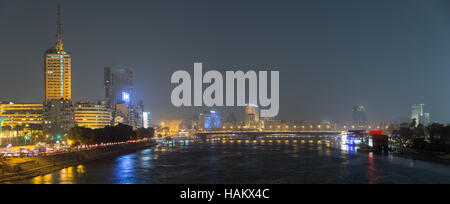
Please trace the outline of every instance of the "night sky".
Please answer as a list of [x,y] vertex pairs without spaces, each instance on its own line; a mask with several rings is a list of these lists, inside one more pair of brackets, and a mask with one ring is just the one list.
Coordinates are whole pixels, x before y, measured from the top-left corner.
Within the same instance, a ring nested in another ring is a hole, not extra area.
[[[144,99],[147,111],[151,111],[155,122],[163,119],[186,118],[192,117],[202,109],[172,107],[169,96],[175,86],[169,83],[173,72],[180,69],[192,71],[194,62],[204,62],[204,70],[279,70],[281,83],[280,117],[286,119],[351,121],[351,107],[357,104],[367,105],[369,122],[387,121],[410,117],[410,106],[415,103],[425,103],[433,121],[450,122],[450,2],[445,0],[308,0],[213,0],[79,0],[63,2],[63,26],[65,50],[72,53],[73,99],[95,101],[103,99],[103,67],[111,65],[130,67],[135,73],[136,99]],[[57,0],[0,0],[0,100],[22,102],[42,102],[44,93],[43,68],[43,52],[55,44]],[[225,115],[234,110],[239,117],[243,117],[243,109],[220,108],[216,110]]]

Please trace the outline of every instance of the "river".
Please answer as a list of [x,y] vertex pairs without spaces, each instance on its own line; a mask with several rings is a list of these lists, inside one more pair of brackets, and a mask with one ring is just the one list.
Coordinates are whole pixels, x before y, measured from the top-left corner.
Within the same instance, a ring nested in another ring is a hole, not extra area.
[[226,141],[188,143],[183,145],[165,146],[146,149],[135,153],[97,161],[64,169],[47,175],[16,182],[22,184],[184,184],[214,184],[218,183],[237,184],[313,184],[339,183],[387,184],[396,183],[402,184],[417,183],[450,183],[450,166],[390,156],[383,156],[366,153],[357,153],[354,148],[338,143],[322,141],[306,141],[296,143],[280,141],[275,141],[255,144],[247,141],[234,142]]

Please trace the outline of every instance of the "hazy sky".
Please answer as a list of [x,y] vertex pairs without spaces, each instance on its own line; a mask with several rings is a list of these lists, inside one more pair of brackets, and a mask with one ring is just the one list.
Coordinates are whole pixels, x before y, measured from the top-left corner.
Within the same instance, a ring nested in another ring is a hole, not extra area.
[[[136,99],[144,99],[147,111],[151,111],[155,120],[192,116],[202,109],[184,108],[174,108],[170,102],[170,95],[174,86],[169,83],[173,72],[180,69],[192,71],[194,62],[204,62],[204,70],[279,70],[281,74],[280,118],[289,119],[351,121],[351,107],[357,103],[368,106],[368,118],[370,122],[410,117],[410,104],[425,103],[433,121],[450,122],[450,2],[445,0],[307,0],[213,0],[78,0],[63,2],[63,24],[65,49],[72,53],[73,99],[95,101],[103,99],[103,67],[111,65],[127,66],[134,69],[135,75]],[[19,102],[42,102],[44,93],[43,69],[43,52],[55,44],[57,0],[0,0],[0,100],[13,100]],[[229,108],[219,108],[219,112],[237,111]]]

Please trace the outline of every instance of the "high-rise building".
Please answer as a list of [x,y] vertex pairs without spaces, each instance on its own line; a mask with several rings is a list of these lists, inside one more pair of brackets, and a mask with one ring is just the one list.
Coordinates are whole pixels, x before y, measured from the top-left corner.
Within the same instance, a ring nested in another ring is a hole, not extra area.
[[259,114],[259,110],[258,106],[249,104],[249,105],[246,106],[245,115],[245,124],[247,128],[257,126],[259,125],[259,119],[260,121]]
[[143,127],[146,128],[150,128],[151,124],[151,113],[149,112],[143,112]]
[[424,108],[425,105],[423,104],[413,104],[411,108],[411,120],[414,120],[416,122],[416,126],[420,125],[418,124],[423,124]]
[[123,68],[105,67],[104,70],[105,99],[106,107],[114,109],[115,105],[120,104],[133,104],[134,93],[133,84],[133,71],[129,68]]
[[120,123],[130,125],[136,120],[132,118],[136,115],[133,105],[134,105],[133,73],[130,68],[123,68],[105,67],[104,70],[105,99],[105,106],[112,110],[113,119],[110,124],[116,125]]
[[143,127],[143,118],[144,108],[143,101],[141,101],[136,105],[131,105],[130,116],[130,126],[132,126],[137,129]]
[[220,117],[217,112],[213,111],[209,111],[211,112],[207,112],[201,113],[199,116],[198,123],[198,128],[201,130],[210,130],[217,129],[221,128],[221,121]]
[[421,121],[423,121],[423,125],[427,126],[432,124],[431,123],[430,113],[424,113],[424,114]]
[[44,113],[43,117],[44,123],[44,134],[50,138],[59,140],[62,136],[74,126],[73,115],[73,104],[71,100],[71,55],[63,49],[63,40],[61,16],[61,7],[59,4],[58,10],[56,42],[55,46],[46,51],[44,55],[45,79],[45,92]]
[[59,5],[58,10],[58,18],[57,29],[56,42],[55,46],[47,50],[44,55],[45,79],[45,101],[56,100],[71,100],[71,57],[70,53],[65,51],[63,48],[62,21],[61,23],[61,8]]
[[91,104],[87,102],[80,102],[75,105],[74,112],[74,116],[75,124],[78,126],[93,129],[98,129],[103,128],[107,126],[110,126],[112,116],[111,115],[111,111],[103,105],[95,104]]
[[352,110],[353,112],[353,125],[354,127],[359,129],[362,128],[366,128],[368,124],[366,116],[366,107],[361,105],[357,105],[359,106],[354,106]]

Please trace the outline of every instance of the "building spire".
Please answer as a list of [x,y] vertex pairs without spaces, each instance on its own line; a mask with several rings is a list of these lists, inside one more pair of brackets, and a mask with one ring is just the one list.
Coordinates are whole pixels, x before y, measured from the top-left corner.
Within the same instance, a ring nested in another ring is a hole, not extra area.
[[56,46],[56,50],[59,52],[63,52],[63,41],[62,26],[62,22],[61,18],[62,14],[61,9],[61,0],[59,0],[58,3],[58,10],[57,17],[58,15],[57,24],[57,33],[56,35],[57,39]]

